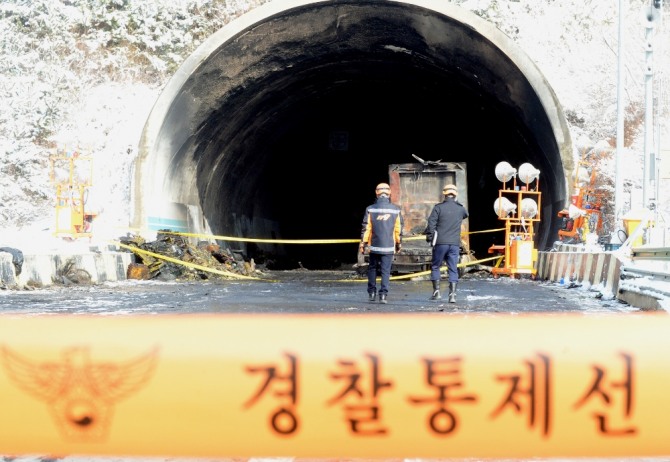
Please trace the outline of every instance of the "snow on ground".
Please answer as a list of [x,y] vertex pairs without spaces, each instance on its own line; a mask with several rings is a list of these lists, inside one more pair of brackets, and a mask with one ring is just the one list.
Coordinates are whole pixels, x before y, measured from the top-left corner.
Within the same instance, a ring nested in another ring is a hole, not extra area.
[[660,307],[666,311],[670,310],[670,261],[656,260],[638,260],[634,261],[627,261],[622,268],[622,278],[619,285],[619,289],[657,299]]

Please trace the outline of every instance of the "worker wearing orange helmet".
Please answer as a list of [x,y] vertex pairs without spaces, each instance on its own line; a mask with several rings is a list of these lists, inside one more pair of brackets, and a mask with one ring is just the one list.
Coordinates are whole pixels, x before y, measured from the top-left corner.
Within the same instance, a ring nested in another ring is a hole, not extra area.
[[456,200],[458,193],[457,187],[453,184],[446,184],[443,189],[444,200],[434,206],[429,217],[426,232],[426,240],[433,245],[431,268],[431,278],[433,289],[431,300],[441,300],[440,284],[441,278],[440,268],[446,259],[449,287],[449,303],[455,303],[456,291],[459,276],[457,266],[460,254],[461,237],[460,239],[462,221],[470,216],[465,207]]
[[[387,297],[389,290],[391,270],[394,254],[401,250],[403,221],[400,207],[390,202],[391,189],[387,183],[381,183],[376,186],[375,192],[377,197],[375,203],[366,208],[362,223],[361,240],[359,248],[360,253],[369,252],[368,280],[367,289],[369,301],[375,302],[378,294],[380,303],[387,303]],[[381,274],[381,284],[377,292],[377,275]]]

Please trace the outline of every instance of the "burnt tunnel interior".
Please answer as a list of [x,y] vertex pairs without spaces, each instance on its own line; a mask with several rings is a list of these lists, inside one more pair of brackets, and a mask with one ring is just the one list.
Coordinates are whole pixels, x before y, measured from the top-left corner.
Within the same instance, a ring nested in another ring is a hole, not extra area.
[[[427,161],[466,162],[470,232],[504,227],[492,207],[503,184],[495,177],[495,165],[504,160],[516,168],[527,161],[539,169],[543,219],[536,227],[536,248],[550,248],[557,229],[556,211],[562,207],[565,190],[561,153],[542,103],[523,73],[492,41],[461,20],[401,2],[338,2],[307,3],[301,8],[260,14],[251,34],[249,25],[227,35],[231,37],[213,47],[208,61],[194,69],[174,100],[173,107],[185,106],[183,101],[196,101],[189,124],[193,127],[176,154],[170,153],[173,164],[179,166],[179,157],[193,156],[200,208],[214,234],[266,239],[359,239],[364,209],[375,200],[374,190],[377,183],[389,181],[389,164],[418,162],[411,154]],[[221,242],[272,268],[332,269],[355,264],[358,244],[266,244]],[[489,245],[504,243],[504,232],[470,234],[470,247],[477,258],[487,258]],[[441,40],[427,39],[428,29],[434,34],[437,27]],[[163,132],[175,132],[166,118]],[[242,58],[252,49],[254,57]]]
[[[428,161],[465,162],[467,169],[470,222],[471,231],[500,228],[493,206],[502,185],[495,176],[495,165],[502,159],[518,166],[532,147],[524,146],[513,123],[495,108],[495,101],[489,101],[446,78],[421,75],[414,69],[400,70],[396,65],[392,74],[368,71],[358,79],[336,87],[278,115],[280,119],[272,129],[280,135],[261,142],[256,151],[267,153],[267,159],[259,169],[259,194],[256,199],[264,203],[269,216],[280,224],[281,237],[287,239],[335,239],[359,237],[365,208],[376,200],[374,190],[377,183],[389,181],[389,164],[418,162],[411,154]],[[324,244],[316,246],[289,245],[281,267],[297,267],[299,262],[308,269],[356,263],[357,244]],[[476,255],[484,256],[492,243],[504,243],[504,233],[480,233],[470,235],[470,245]]]

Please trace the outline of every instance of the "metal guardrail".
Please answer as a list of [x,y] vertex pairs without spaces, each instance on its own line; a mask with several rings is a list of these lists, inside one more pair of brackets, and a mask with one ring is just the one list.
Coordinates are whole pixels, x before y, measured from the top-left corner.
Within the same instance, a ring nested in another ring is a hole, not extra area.
[[[637,267],[633,265],[627,265],[622,267],[621,272],[622,277],[625,278],[628,276],[636,278],[646,277],[658,281],[670,281],[670,271],[661,269],[652,269],[641,267]],[[669,293],[670,291],[670,285],[669,287]]]
[[666,260],[670,261],[670,247],[636,247],[631,249],[631,260],[635,261],[640,260]]
[[670,247],[633,247],[630,251],[630,262],[622,265],[622,276],[628,275],[631,277],[647,277],[658,281],[663,280],[670,280]]
[[621,280],[619,284],[619,298],[643,309],[667,309],[670,298],[670,247],[635,247],[630,249],[630,256],[627,262],[622,265],[620,273]]

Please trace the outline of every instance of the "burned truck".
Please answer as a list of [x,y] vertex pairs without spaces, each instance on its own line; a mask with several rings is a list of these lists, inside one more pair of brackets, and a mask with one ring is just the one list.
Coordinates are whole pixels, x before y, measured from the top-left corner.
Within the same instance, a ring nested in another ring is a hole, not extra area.
[[[389,184],[391,188],[391,201],[401,208],[404,221],[402,250],[394,256],[392,274],[406,274],[430,270],[432,251],[431,243],[426,242],[425,233],[428,218],[434,205],[444,200],[442,192],[444,185],[451,183],[456,185],[458,190],[458,201],[468,208],[467,190],[467,177],[466,164],[460,162],[425,161],[415,156],[419,163],[389,164]],[[468,220],[464,220],[462,225],[461,250],[461,261],[470,255],[468,232]],[[359,255],[357,267],[358,274],[365,274],[368,266],[368,256]]]

